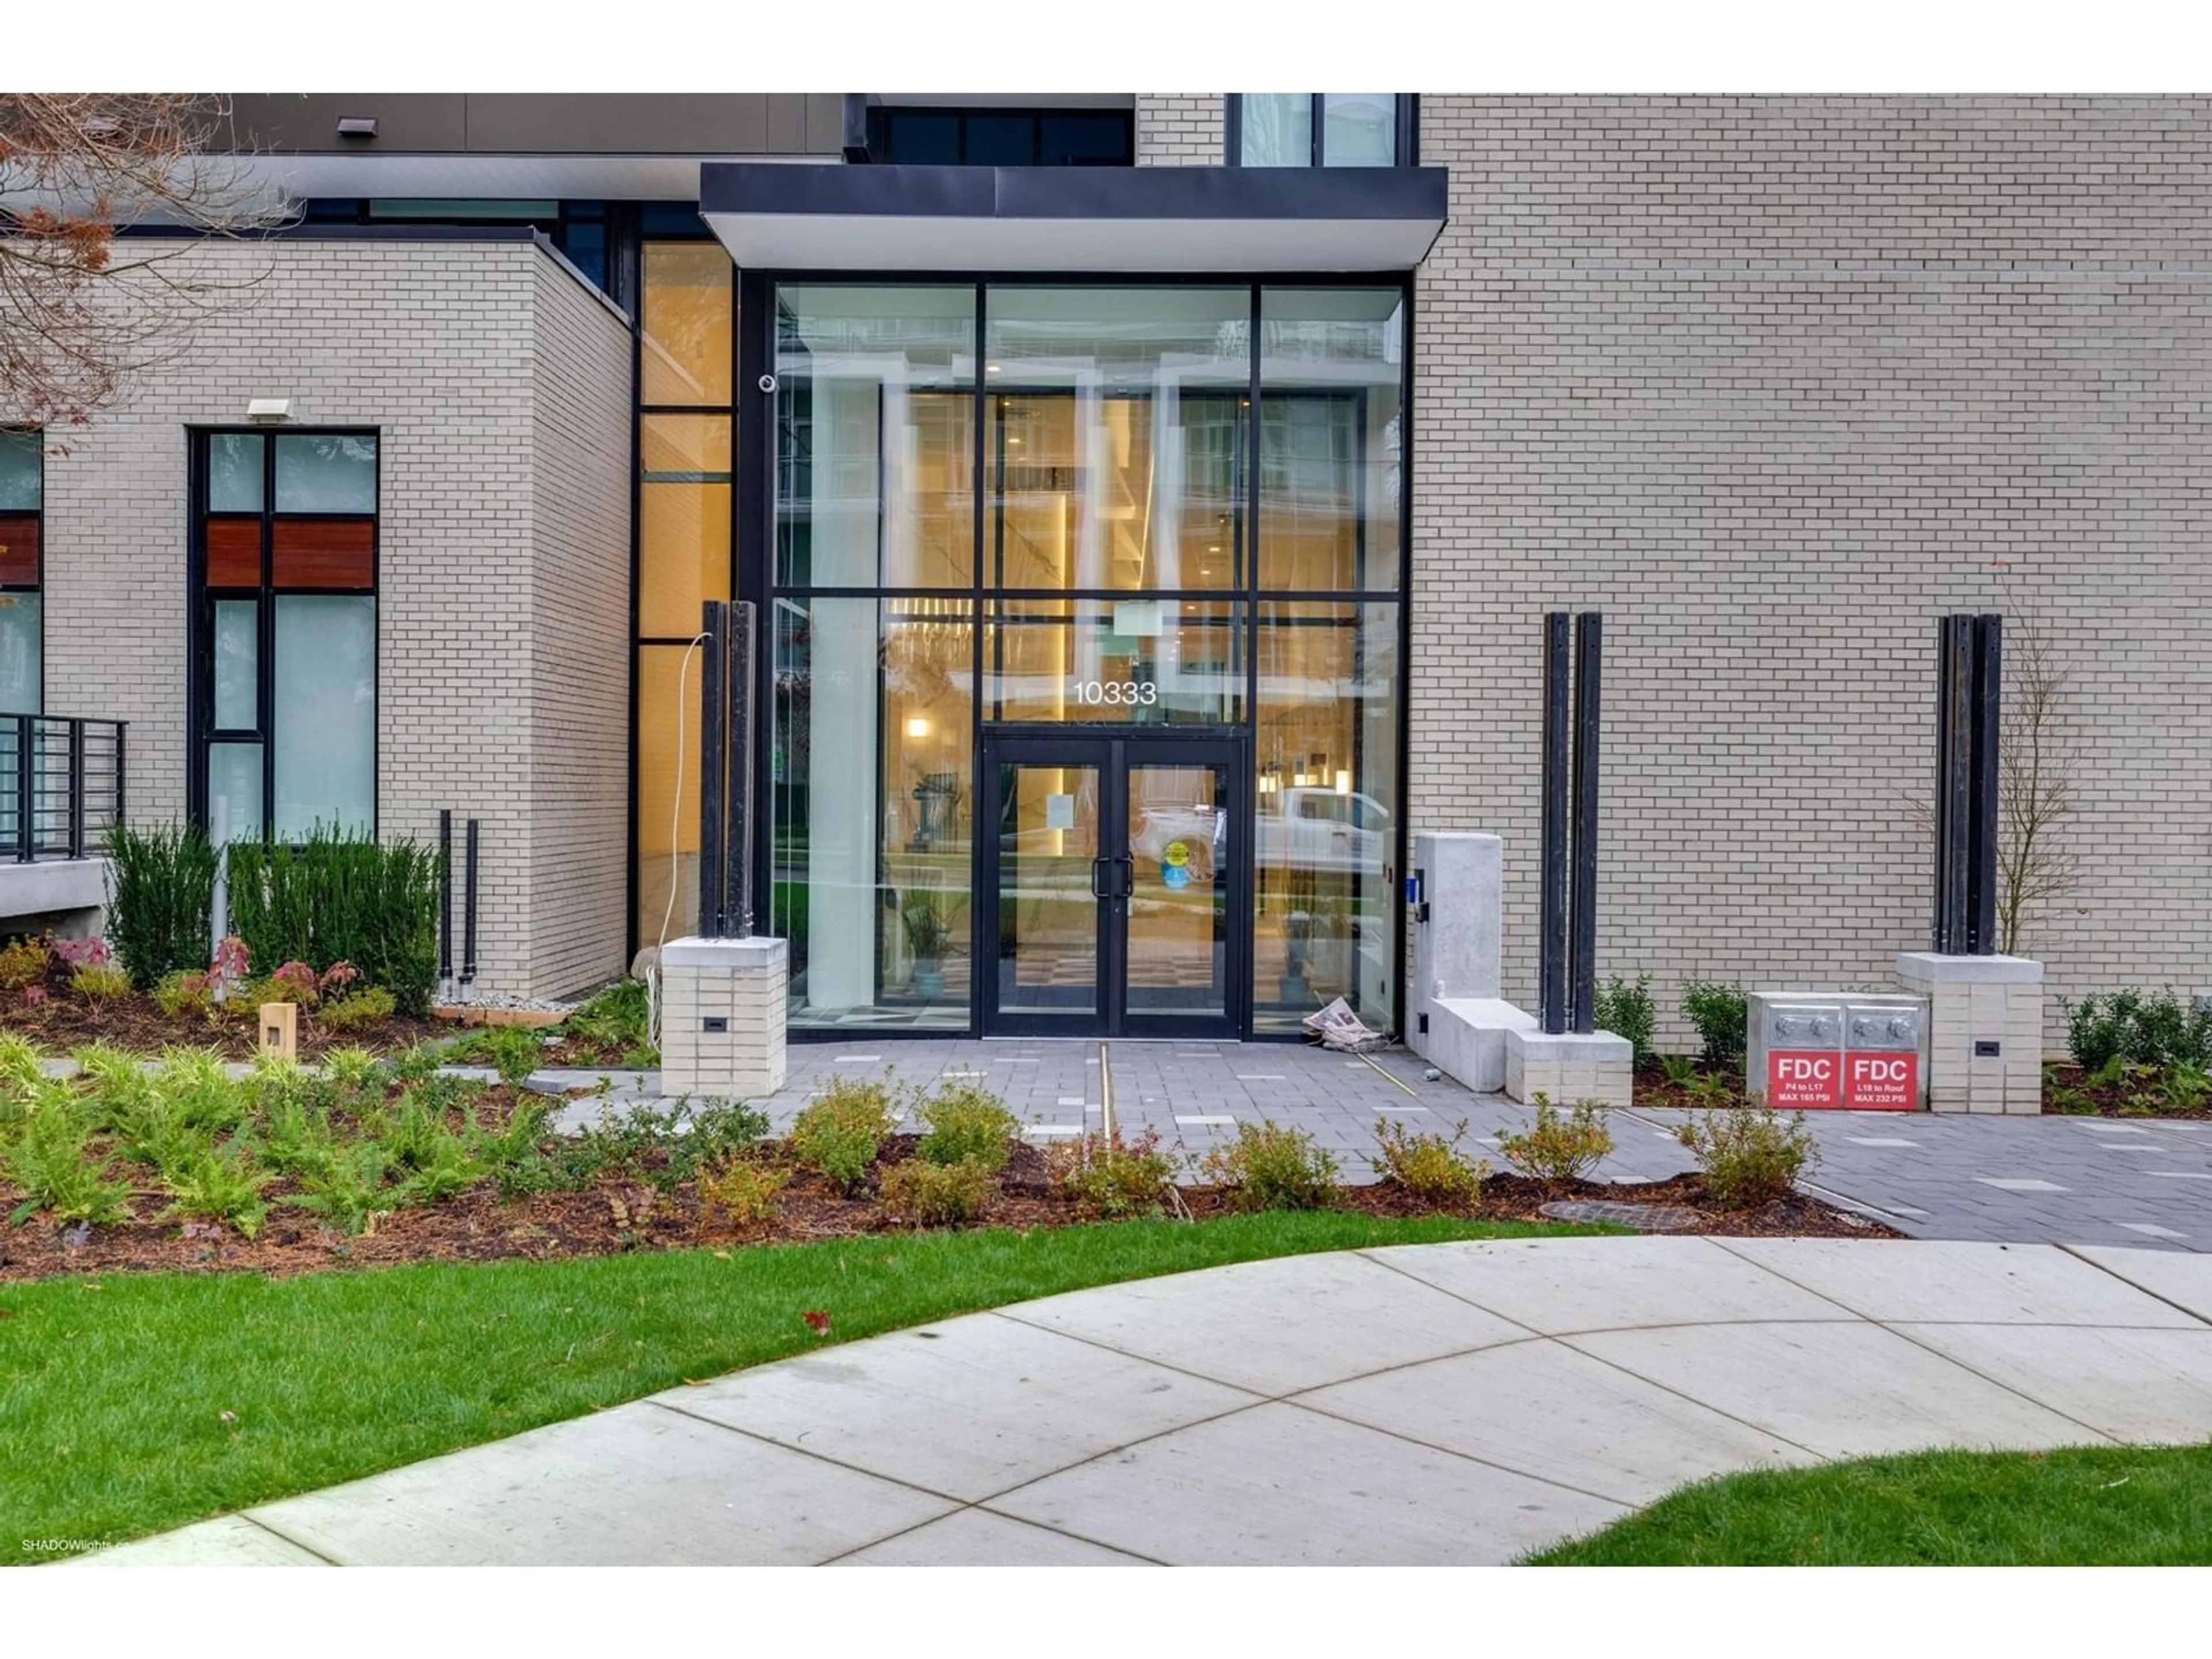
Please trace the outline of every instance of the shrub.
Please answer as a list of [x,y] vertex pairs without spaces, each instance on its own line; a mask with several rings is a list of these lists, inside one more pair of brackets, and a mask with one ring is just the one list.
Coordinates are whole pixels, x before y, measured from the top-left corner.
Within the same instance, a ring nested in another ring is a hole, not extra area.
[[350,964],[368,985],[391,992],[399,1010],[416,1018],[427,1014],[437,966],[437,908],[442,855],[406,840],[388,843],[318,825],[301,846],[240,843],[231,848],[228,890],[231,923],[257,960]]
[[1333,1154],[1315,1146],[1310,1133],[1263,1120],[1261,1123],[1239,1122],[1235,1142],[1208,1152],[1202,1168],[1224,1191],[1224,1200],[1233,1208],[1247,1211],[1326,1208],[1334,1201],[1338,1165]]
[[1499,1135],[1498,1151],[1513,1168],[1529,1177],[1553,1184],[1581,1178],[1613,1150],[1613,1141],[1596,1102],[1579,1103],[1564,1113],[1540,1092],[1536,1097],[1536,1123],[1527,1132]]
[[178,969],[164,975],[153,989],[153,998],[159,1010],[170,1019],[204,1018],[214,1012],[213,986],[207,973],[195,969]]
[[15,940],[0,950],[0,990],[19,991],[44,981],[53,964],[53,950],[46,939],[27,938]]
[[327,1050],[321,1060],[325,1076],[338,1088],[349,1093],[357,1093],[368,1088],[378,1078],[381,1065],[375,1055],[367,1048],[356,1046],[340,1046]]
[[562,1029],[578,1038],[626,1052],[650,1048],[652,1042],[648,988],[643,980],[624,979],[602,990],[571,1012],[562,1023]]
[[98,936],[82,939],[52,940],[50,944],[53,958],[64,968],[73,972],[77,969],[107,965],[112,961],[112,955],[105,940]]
[[520,1096],[529,1076],[538,1069],[544,1060],[544,1048],[538,1033],[532,1030],[517,1026],[489,1027],[477,1034],[473,1045],[475,1052],[495,1069],[503,1085],[514,1095]]
[[90,1000],[99,1002],[114,1001],[128,996],[132,988],[129,975],[118,966],[109,964],[82,966],[72,974],[70,983],[72,993]]
[[633,1129],[662,1154],[662,1169],[659,1174],[648,1173],[648,1179],[665,1191],[694,1177],[702,1169],[725,1163],[758,1143],[767,1132],[768,1120],[762,1111],[740,1103],[697,1104],[657,1117],[651,1113],[633,1113]]
[[331,964],[320,975],[318,981],[318,997],[327,998],[345,992],[361,978],[360,970],[349,962],[341,960]]
[[106,1177],[104,1158],[93,1151],[93,1129],[66,1090],[51,1085],[37,1097],[1,1164],[11,1182],[27,1195],[9,1215],[10,1224],[20,1225],[42,1209],[58,1224],[77,1222],[106,1224],[130,1219],[129,1189]]
[[1696,1059],[1686,1054],[1669,1054],[1658,1056],[1666,1081],[1675,1086],[1688,1088],[1699,1075]]
[[1632,1061],[1639,1064],[1650,1055],[1656,1020],[1648,975],[1639,975],[1632,985],[1615,975],[1596,993],[1594,1013],[1596,1027],[1627,1039],[1632,1043]]
[[1457,1150],[1468,1130],[1467,1120],[1460,1121],[1449,1140],[1440,1133],[1414,1132],[1398,1121],[1384,1121],[1376,1126],[1381,1152],[1370,1161],[1376,1174],[1429,1204],[1469,1208],[1479,1203],[1482,1182],[1489,1174],[1487,1163],[1471,1162]]
[[301,1173],[301,1193],[288,1201],[350,1236],[361,1233],[376,1215],[392,1208],[391,1197],[382,1185],[389,1160],[385,1149],[373,1141],[356,1141],[339,1153]]
[[2118,1059],[2160,1069],[2180,1062],[2202,1067],[2212,1065],[2212,1004],[2185,1006],[2169,991],[2154,996],[2124,989],[2063,1005],[2067,1008],[2069,1052],[2084,1070],[2096,1074]]
[[111,825],[105,845],[109,862],[107,932],[136,987],[149,990],[172,971],[202,965],[209,931],[217,856],[201,830],[173,823],[143,829],[125,822]]
[[1020,1132],[1020,1124],[996,1095],[974,1085],[945,1083],[919,1103],[915,1115],[926,1130],[917,1146],[921,1158],[943,1166],[968,1162],[979,1163],[994,1176],[1006,1167]]
[[777,1210],[779,1194],[790,1178],[787,1171],[750,1160],[733,1159],[699,1176],[698,1188],[702,1207],[720,1210],[733,1226],[748,1227],[762,1224],[771,1219]]
[[890,1134],[896,1121],[885,1084],[836,1078],[819,1097],[797,1115],[788,1140],[792,1155],[802,1166],[817,1171],[841,1191],[848,1194],[862,1183],[884,1139]]
[[18,1035],[0,1031],[0,1097],[20,1097],[45,1081],[41,1054],[34,1044]]
[[1700,1034],[1705,1063],[1717,1066],[1737,1065],[1743,1060],[1747,1046],[1747,998],[1740,984],[1692,981],[1684,985],[1682,1011]]
[[1789,1196],[1800,1173],[1817,1162],[1818,1151],[1801,1112],[1785,1121],[1783,1115],[1761,1104],[1723,1111],[1706,1111],[1684,1123],[1677,1131],[1677,1140],[1692,1152],[1715,1200],[1729,1210],[1753,1207]]
[[304,962],[294,960],[284,963],[264,978],[257,1001],[286,1001],[305,1008],[313,1008],[319,999],[319,976]]
[[1124,1142],[1118,1131],[1110,1135],[1096,1132],[1054,1147],[1046,1154],[1050,1177],[1055,1188],[1072,1197],[1083,1214],[1109,1219],[1160,1214],[1167,1209],[1174,1195],[1173,1163],[1160,1148],[1158,1131],[1148,1128],[1134,1141]]
[[951,1225],[970,1220],[980,1212],[995,1188],[994,1172],[982,1163],[972,1160],[939,1164],[917,1156],[886,1170],[879,1183],[883,1206],[894,1216],[920,1226]]
[[248,1240],[257,1236],[270,1207],[261,1194],[276,1176],[262,1166],[247,1148],[234,1141],[218,1150],[212,1147],[162,1171],[162,1185],[173,1200],[161,1218],[184,1217],[230,1224]]
[[179,1048],[165,1051],[154,1079],[155,1087],[176,1103],[184,1119],[191,1127],[212,1133],[226,1132],[246,1121],[251,1106],[245,1089],[231,1079],[220,1055],[209,1049]]
[[341,1032],[359,1030],[374,1027],[392,1018],[397,1011],[397,1000],[393,993],[380,987],[373,987],[325,1004],[319,1011],[319,1021],[330,1030]]

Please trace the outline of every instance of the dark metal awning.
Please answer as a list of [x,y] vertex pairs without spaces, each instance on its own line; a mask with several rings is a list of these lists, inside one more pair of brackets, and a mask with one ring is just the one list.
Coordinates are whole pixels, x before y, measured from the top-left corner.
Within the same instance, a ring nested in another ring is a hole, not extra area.
[[783,270],[1245,273],[1404,270],[1418,264],[1446,222],[1447,179],[1443,168],[1039,167],[709,163],[701,168],[701,212],[740,267]]

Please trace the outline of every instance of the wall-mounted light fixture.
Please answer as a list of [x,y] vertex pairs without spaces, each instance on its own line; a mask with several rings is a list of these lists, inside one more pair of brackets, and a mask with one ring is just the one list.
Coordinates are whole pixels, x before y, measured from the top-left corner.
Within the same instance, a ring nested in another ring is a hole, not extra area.
[[340,118],[337,125],[337,134],[343,138],[356,140],[374,140],[378,135],[379,125],[377,117],[348,117]]
[[273,422],[285,421],[290,419],[292,401],[289,398],[256,398],[249,399],[246,419],[254,422]]

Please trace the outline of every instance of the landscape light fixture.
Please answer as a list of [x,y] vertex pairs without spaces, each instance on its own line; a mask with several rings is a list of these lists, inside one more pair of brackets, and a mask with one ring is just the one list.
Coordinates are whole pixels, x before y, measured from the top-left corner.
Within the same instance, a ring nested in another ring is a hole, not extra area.
[[374,139],[378,135],[379,124],[376,117],[348,117],[340,118],[337,125],[337,134],[343,138],[359,140]]
[[255,422],[271,422],[286,421],[290,418],[292,401],[289,398],[255,398],[249,400],[246,411],[246,420]]

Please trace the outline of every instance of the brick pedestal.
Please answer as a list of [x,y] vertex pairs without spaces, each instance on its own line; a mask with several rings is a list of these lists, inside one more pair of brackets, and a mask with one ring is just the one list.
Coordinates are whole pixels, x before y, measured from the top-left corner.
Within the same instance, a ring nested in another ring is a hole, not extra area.
[[1509,1030],[1504,1033],[1505,1093],[1524,1104],[1541,1092],[1555,1105],[1567,1106],[1590,1102],[1611,1107],[1627,1107],[1632,1103],[1633,1051],[1630,1040],[1608,1032],[1547,1034],[1537,1030]]
[[2042,964],[2033,960],[2006,956],[1965,956],[1908,951],[1896,957],[1896,972],[1902,989],[1928,1000],[1929,1009],[1928,1107],[1936,1112],[2033,1115],[2042,1110]]
[[787,942],[779,939],[714,939],[687,938],[669,942],[660,951],[662,1088],[666,1095],[719,1099],[757,1098],[781,1088],[786,1078]]

